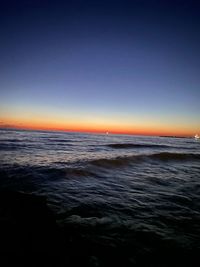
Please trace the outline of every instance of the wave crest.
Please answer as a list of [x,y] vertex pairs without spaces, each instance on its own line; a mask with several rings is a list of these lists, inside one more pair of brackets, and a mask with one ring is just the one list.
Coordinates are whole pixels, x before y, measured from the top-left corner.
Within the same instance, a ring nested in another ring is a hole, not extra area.
[[112,148],[117,149],[132,148],[162,148],[171,147],[167,145],[153,144],[139,144],[135,143],[137,144],[133,143],[112,143],[114,144],[109,144],[106,146]]
[[142,162],[150,160],[163,161],[179,161],[196,160],[200,160],[200,154],[184,153],[177,153],[165,152],[161,152],[159,153],[149,154],[135,155],[120,157],[112,158],[108,159],[104,158],[105,159],[99,159],[91,161],[90,164],[100,167],[122,167],[135,162]]

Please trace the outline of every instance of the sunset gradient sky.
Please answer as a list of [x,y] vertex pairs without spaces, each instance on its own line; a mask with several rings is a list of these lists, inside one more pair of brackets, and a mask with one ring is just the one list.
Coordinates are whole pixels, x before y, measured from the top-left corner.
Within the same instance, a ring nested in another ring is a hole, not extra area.
[[177,1],[152,0],[119,1],[115,0],[99,1],[50,1],[46,0],[40,1],[1,1],[0,16],[0,127],[4,127],[102,132],[161,135],[193,135],[200,132],[200,7],[197,1]]

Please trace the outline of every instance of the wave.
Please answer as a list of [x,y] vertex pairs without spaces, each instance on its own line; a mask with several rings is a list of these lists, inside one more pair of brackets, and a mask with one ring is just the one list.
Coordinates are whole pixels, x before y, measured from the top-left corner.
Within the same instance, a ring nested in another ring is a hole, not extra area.
[[120,157],[99,159],[90,161],[90,164],[93,165],[101,167],[121,167],[125,165],[128,165],[135,162],[142,162],[150,160],[163,161],[181,161],[196,160],[200,160],[200,154],[186,153],[177,153],[165,152],[161,152],[159,153],[149,154],[135,155]]
[[151,158],[160,160],[164,161],[173,160],[200,160],[200,154],[188,153],[174,153],[166,152],[162,152],[160,153],[156,153],[151,155]]
[[[4,144],[17,143],[22,143],[26,144],[24,143],[36,142],[36,140],[32,139],[20,139],[22,140],[18,139],[0,139],[0,143]],[[73,140],[61,139],[49,138],[45,137],[46,140],[44,140],[48,142],[59,143],[68,143],[72,141]],[[40,141],[38,138],[38,142]],[[44,142],[43,140],[42,143]]]
[[55,177],[62,178],[69,178],[74,177],[72,178],[81,177],[92,177],[97,176],[97,174],[91,171],[86,168],[76,167],[67,167],[61,168],[43,167],[39,169],[39,171],[40,173],[48,175],[48,177],[51,176],[55,178]]
[[4,144],[21,143],[32,142],[36,142],[34,140],[28,139],[21,139],[23,140],[19,139],[0,139],[0,143]]
[[72,142],[72,140],[62,139],[48,138],[47,137],[45,141],[53,142],[58,143],[67,143]]
[[106,146],[112,148],[116,149],[131,148],[167,148],[171,147],[167,145],[153,144],[143,144],[127,143],[112,143],[114,144],[109,144]]
[[21,143],[23,142],[16,143],[18,142],[14,143],[15,142],[6,144],[4,143],[0,144],[0,151],[13,151],[18,150],[31,149],[35,148],[34,149],[38,148],[36,149],[41,149],[41,145],[31,142],[29,143]]
[[[29,180],[42,180],[51,180],[71,178],[88,177],[102,177],[102,171],[107,170],[111,170],[119,168],[121,169],[129,166],[133,166],[133,164],[142,164],[146,162],[150,164],[154,162],[174,162],[200,161],[200,154],[188,153],[181,153],[159,152],[161,153],[147,154],[141,154],[137,155],[123,156],[111,158],[103,158],[79,162],[79,166],[67,166],[57,167],[53,164],[52,166],[45,166],[37,167],[33,166],[23,167],[19,167],[18,165],[10,167],[8,166],[7,174],[18,176],[21,178],[25,177],[27,181],[27,175],[29,178]],[[60,162],[55,162],[56,166]]]
[[[15,172],[15,175],[19,173],[20,177],[28,175],[31,176],[32,174],[34,179],[38,176],[40,180],[40,175],[42,175],[43,179],[47,178],[48,179],[52,178],[53,180],[63,178],[94,177],[98,177],[102,175],[99,171],[93,168],[95,167],[100,168],[108,170],[110,169],[114,169],[126,167],[135,163],[137,164],[141,164],[145,162],[158,162],[177,161],[181,162],[190,161],[195,161],[200,160],[200,154],[173,153],[165,152],[160,153],[148,154],[135,155],[111,158],[103,158],[92,160],[87,161],[83,161],[80,166],[65,166],[60,168],[58,167],[47,166],[43,167],[38,167],[30,166],[27,168],[18,168],[18,166],[13,167],[10,169],[8,169],[8,172]],[[60,162],[56,162],[57,165]]]
[[15,143],[17,144],[12,143],[14,144],[0,144],[0,151],[18,150],[19,149],[24,147],[20,144]]

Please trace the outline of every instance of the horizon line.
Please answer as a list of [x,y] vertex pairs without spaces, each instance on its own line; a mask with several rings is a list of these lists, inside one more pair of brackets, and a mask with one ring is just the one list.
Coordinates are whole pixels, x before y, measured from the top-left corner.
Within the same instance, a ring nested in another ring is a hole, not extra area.
[[22,127],[16,126],[0,126],[0,130],[5,130],[32,131],[54,132],[78,133],[97,134],[105,134],[110,135],[108,134],[115,135],[126,135],[145,136],[166,137],[184,137],[188,138],[193,137],[193,135],[187,134],[164,134],[140,133],[128,132],[122,131],[124,132],[118,131],[109,131],[87,130],[63,129],[47,128],[49,129],[39,128]]

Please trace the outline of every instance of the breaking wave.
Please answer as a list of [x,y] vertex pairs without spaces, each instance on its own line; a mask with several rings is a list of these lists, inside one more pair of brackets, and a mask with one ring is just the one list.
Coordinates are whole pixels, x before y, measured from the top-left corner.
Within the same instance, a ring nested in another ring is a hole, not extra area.
[[161,152],[159,153],[149,154],[135,155],[120,157],[113,158],[109,159],[103,158],[105,159],[99,159],[89,162],[93,165],[101,167],[109,167],[114,166],[119,167],[130,164],[136,162],[142,162],[150,160],[165,161],[181,161],[196,160],[200,160],[200,154],[186,153],[175,153],[165,152]]

